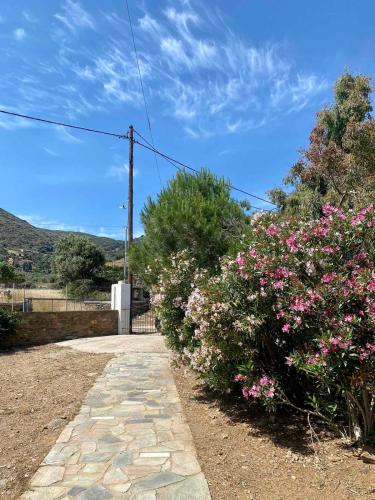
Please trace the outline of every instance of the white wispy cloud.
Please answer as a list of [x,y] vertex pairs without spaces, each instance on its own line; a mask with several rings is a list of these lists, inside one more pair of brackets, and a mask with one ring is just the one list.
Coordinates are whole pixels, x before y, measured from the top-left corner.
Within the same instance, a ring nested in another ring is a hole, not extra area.
[[[36,227],[48,229],[60,230],[64,230],[65,224],[61,223],[61,222],[54,219],[51,219],[47,217],[34,214],[16,214],[17,217],[21,219],[26,221],[32,225]],[[70,227],[75,227],[78,231],[79,226],[69,226],[69,230],[77,230],[75,229],[70,229]]]
[[[28,120],[3,114],[0,114],[0,129],[7,130],[15,130],[19,129],[32,128],[36,126],[35,122],[32,122]],[[0,103],[0,108],[9,111],[21,111],[16,108],[12,109],[8,106],[4,104]]]
[[[193,138],[245,132],[264,125],[289,113],[296,113],[318,100],[327,87],[325,79],[311,71],[300,72],[282,44],[275,42],[254,43],[251,39],[240,36],[230,29],[222,13],[200,1],[176,0],[169,8],[163,1],[156,16],[143,3],[133,18],[141,72],[151,113],[157,107],[169,118],[176,121],[187,135]],[[19,74],[2,75],[0,90],[11,89],[9,103],[17,103],[23,111],[44,113],[52,118],[63,117],[73,121],[96,112],[109,112],[119,106],[142,107],[143,103],[136,60],[131,48],[132,44],[125,13],[96,11],[89,1],[84,5],[77,0],[63,0],[60,8],[56,11],[51,29],[51,43],[55,44],[54,59],[42,61],[37,65],[23,59]],[[59,136],[63,140],[78,144],[81,140],[80,136],[60,129]],[[0,128],[15,128],[14,121],[0,119]],[[23,18],[32,23],[28,12],[24,10]],[[96,30],[94,43],[91,34]],[[13,85],[16,79],[21,85]],[[33,79],[24,75],[33,74]]]
[[[147,11],[138,21],[138,36],[141,40],[142,60],[149,64],[163,82],[158,92],[159,98],[170,104],[170,111],[179,121],[184,122],[183,127],[191,137],[203,135],[208,136],[220,133],[234,133],[262,126],[276,113],[298,112],[327,87],[327,82],[314,73],[300,74],[294,69],[294,63],[283,52],[283,47],[275,43],[256,45],[238,36],[226,26],[220,14],[215,14],[202,4],[195,3],[193,8],[190,2],[185,1],[163,11],[163,16],[155,18]],[[194,130],[190,125],[194,120]]]
[[63,127],[58,127],[57,125],[56,130],[56,132],[58,136],[59,139],[65,142],[72,144],[81,144],[84,142],[83,140],[72,133],[67,129]]
[[62,7],[62,13],[57,13],[53,16],[66,28],[72,33],[75,34],[79,28],[85,28],[95,30],[96,28],[94,21],[91,15],[82,7],[80,3],[72,0],[66,0]]
[[93,233],[97,236],[109,238],[119,240],[123,240],[125,236],[124,231],[125,230],[113,231],[107,231],[109,230],[104,227],[100,227],[98,232]]
[[71,225],[60,221],[43,216],[32,214],[17,214],[16,216],[28,222],[34,226],[40,228],[45,229],[65,231],[96,235],[97,236],[121,240],[124,239],[124,231],[120,229],[117,231],[108,231],[109,228],[105,226],[99,227],[93,226],[79,225],[75,224]]
[[21,41],[25,39],[26,35],[26,31],[22,28],[18,28],[14,30],[13,33],[14,38],[18,41]]
[[26,11],[22,11],[22,15],[24,19],[28,22],[33,24],[38,22],[38,19],[32,15],[28,12]]
[[52,149],[47,147],[43,147],[42,149],[49,155],[55,157],[59,156],[58,155],[58,153],[57,153],[53,150]]
[[[107,175],[109,177],[115,178],[119,180],[123,180],[128,174],[129,170],[129,167],[127,163],[124,163],[120,164],[112,165],[108,168]],[[139,173],[138,169],[134,169],[133,173],[134,177],[138,175]]]

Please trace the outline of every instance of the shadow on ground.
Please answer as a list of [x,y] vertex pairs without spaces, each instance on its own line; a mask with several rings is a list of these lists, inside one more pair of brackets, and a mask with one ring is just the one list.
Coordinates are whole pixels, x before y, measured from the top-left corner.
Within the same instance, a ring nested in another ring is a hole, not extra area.
[[262,437],[267,436],[277,446],[305,456],[314,455],[314,450],[312,444],[311,432],[313,432],[316,440],[318,436],[320,441],[324,441],[332,439],[336,436],[317,422],[314,422],[310,419],[313,430],[311,431],[306,415],[298,414],[286,408],[280,408],[274,415],[268,415],[254,403],[245,403],[242,397],[238,396],[223,397],[211,391],[204,385],[197,383],[194,387],[195,394],[194,399],[201,404],[205,404],[212,408],[217,408],[227,416],[232,425],[239,424],[248,424],[249,427],[248,434],[255,437]]

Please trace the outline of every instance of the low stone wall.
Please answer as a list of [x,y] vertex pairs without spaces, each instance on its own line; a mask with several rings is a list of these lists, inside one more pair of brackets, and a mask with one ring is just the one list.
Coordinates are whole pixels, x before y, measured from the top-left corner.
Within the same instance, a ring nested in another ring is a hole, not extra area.
[[118,311],[81,311],[71,312],[67,312],[39,312],[23,313],[19,314],[20,323],[15,334],[0,338],[0,348],[24,347],[79,338],[101,336],[118,334]]

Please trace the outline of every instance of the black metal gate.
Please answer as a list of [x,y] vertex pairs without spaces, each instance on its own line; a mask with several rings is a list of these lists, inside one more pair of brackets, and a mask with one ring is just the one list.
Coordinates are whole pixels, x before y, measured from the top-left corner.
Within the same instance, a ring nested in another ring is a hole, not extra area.
[[138,303],[133,300],[131,308],[131,329],[133,334],[157,333],[156,320],[155,314],[152,310],[149,302]]

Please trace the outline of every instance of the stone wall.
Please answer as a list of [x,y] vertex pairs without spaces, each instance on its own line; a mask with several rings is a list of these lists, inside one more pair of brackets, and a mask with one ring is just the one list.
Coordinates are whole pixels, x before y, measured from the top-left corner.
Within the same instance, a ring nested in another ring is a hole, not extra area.
[[19,313],[20,323],[15,334],[0,338],[0,348],[24,347],[79,338],[110,335],[114,335],[118,333],[118,311],[83,311],[67,312],[43,312]]

